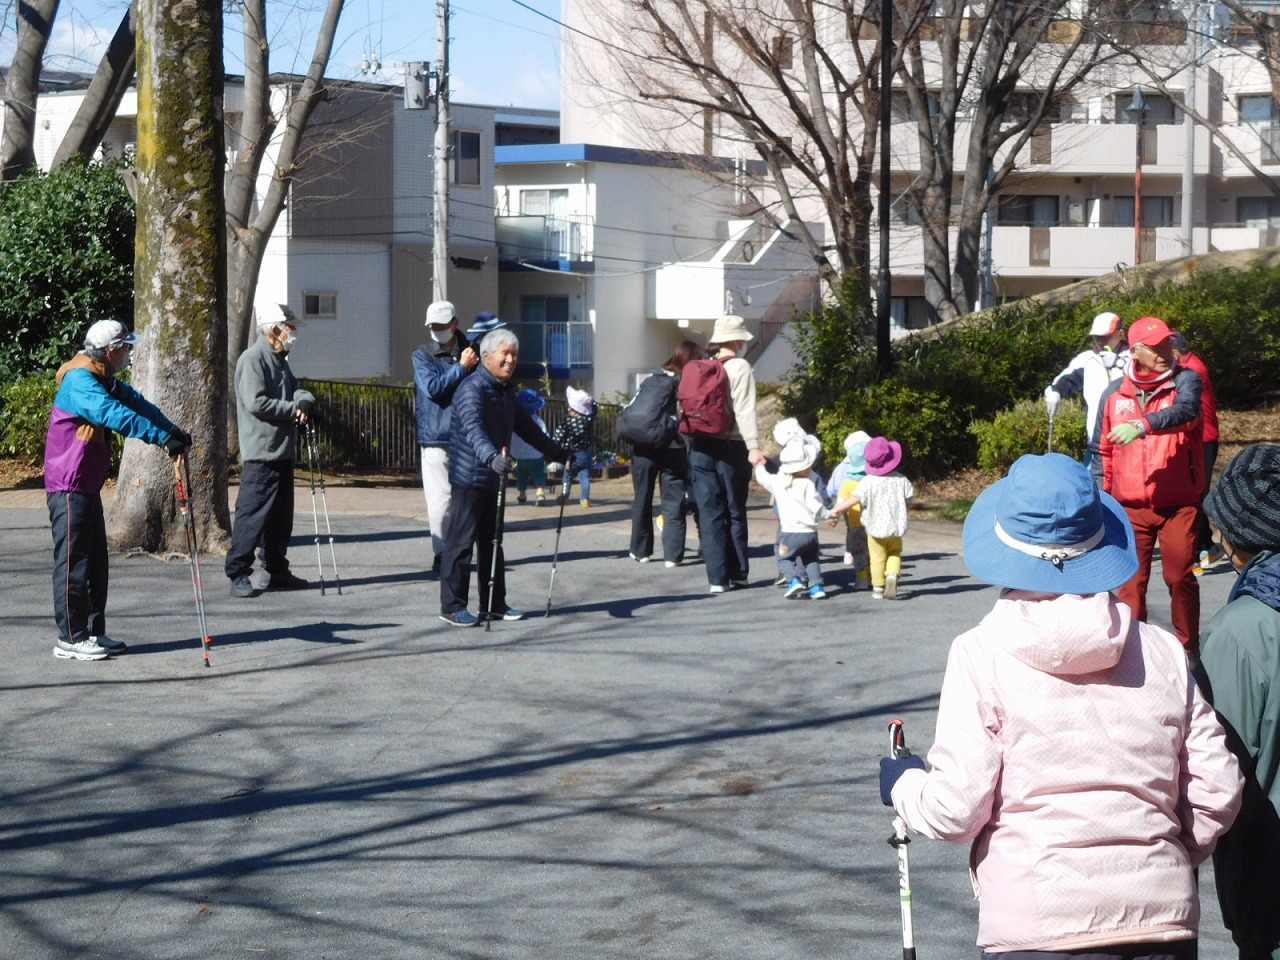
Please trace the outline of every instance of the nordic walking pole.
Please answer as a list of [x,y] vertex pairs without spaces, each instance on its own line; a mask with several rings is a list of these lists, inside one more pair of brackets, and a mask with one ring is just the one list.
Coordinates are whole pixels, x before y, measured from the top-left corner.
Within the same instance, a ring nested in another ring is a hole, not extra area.
[[[315,511],[314,494],[316,479],[319,483],[321,506],[326,520],[326,533],[329,545],[335,585],[338,594],[342,595],[342,587],[339,575],[327,501],[327,494],[322,466],[320,462],[319,449],[315,437],[314,430],[308,430],[306,435],[309,447],[309,457],[313,479],[312,487],[313,503],[313,516]],[[320,559],[318,521],[316,527],[318,562]],[[324,580],[321,572],[321,592],[324,596]]]
[[549,589],[546,610],[544,616],[549,617],[551,613],[552,599],[554,584],[558,562],[558,556],[565,504],[569,496],[571,480],[571,475],[569,471],[569,463],[565,462],[559,506],[559,514],[557,522]]
[[316,465],[311,435],[311,431],[304,425],[301,428],[303,443],[307,452],[314,531],[314,542],[317,553],[317,560],[321,595],[325,596],[325,580],[324,580],[316,495]]
[[[893,833],[887,842],[898,851],[899,892],[903,937],[903,960],[916,960],[915,950],[911,908],[912,898],[909,871],[908,846],[910,842],[905,822],[900,816],[895,816],[893,822]],[[896,719],[889,722],[888,727],[890,738],[889,756],[896,759],[904,759],[912,755],[906,746],[902,720]]]
[[202,594],[202,580],[194,520],[191,509],[190,491],[191,487],[189,465],[185,453],[174,460],[178,505],[186,538],[193,589],[203,653],[203,662],[206,669],[211,666],[210,657],[211,637],[208,630]]
[[[499,475],[499,483],[496,506],[496,513],[490,575],[488,600],[486,604],[487,615],[485,622],[485,631],[489,633],[494,615],[493,602],[502,544],[507,473],[504,469]],[[508,456],[508,447],[501,449],[501,455],[505,463]]]

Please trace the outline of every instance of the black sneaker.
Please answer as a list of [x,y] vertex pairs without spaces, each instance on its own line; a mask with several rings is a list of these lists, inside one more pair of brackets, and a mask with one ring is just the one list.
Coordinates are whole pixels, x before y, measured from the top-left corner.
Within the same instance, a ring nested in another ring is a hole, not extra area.
[[256,597],[259,592],[254,586],[249,576],[241,576],[232,580],[230,587],[230,592],[231,596],[239,598],[249,598]]
[[439,619],[453,626],[460,627],[474,627],[478,625],[479,620],[465,608],[460,610],[448,613],[441,613]]
[[432,562],[431,571],[437,575],[441,572],[442,559],[440,555],[435,555]]
[[267,590],[292,590],[305,589],[310,586],[308,581],[289,572],[284,572],[271,575],[267,586]]
[[104,649],[108,651],[109,655],[119,655],[127,652],[127,646],[124,642],[116,640],[106,636],[91,636],[90,640],[95,641]]

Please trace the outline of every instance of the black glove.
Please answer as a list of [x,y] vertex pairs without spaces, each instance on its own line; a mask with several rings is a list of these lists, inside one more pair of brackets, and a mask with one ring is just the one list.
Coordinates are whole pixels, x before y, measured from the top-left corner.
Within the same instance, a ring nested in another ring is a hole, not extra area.
[[918,769],[923,770],[927,767],[922,757],[913,754],[903,758],[885,757],[880,759],[880,775],[879,780],[882,803],[887,806],[893,806],[891,792],[893,787],[907,769]]
[[780,458],[776,457],[765,457],[764,467],[767,473],[772,474],[777,474],[780,469]]
[[176,427],[164,441],[163,445],[169,456],[175,457],[184,453],[193,443],[192,437],[184,431]]
[[505,455],[499,452],[494,454],[489,461],[489,466],[494,472],[504,475],[510,471],[514,462],[511,457]]
[[304,414],[310,415],[314,409],[315,405],[314,400],[304,398],[296,401],[296,404],[299,411]]

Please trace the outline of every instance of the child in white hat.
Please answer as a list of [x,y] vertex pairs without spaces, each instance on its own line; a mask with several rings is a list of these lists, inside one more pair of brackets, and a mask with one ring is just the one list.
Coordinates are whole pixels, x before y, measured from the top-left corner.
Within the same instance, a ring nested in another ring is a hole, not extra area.
[[790,574],[785,596],[789,599],[807,594],[812,599],[823,599],[827,596],[819,563],[818,523],[832,518],[849,507],[848,502],[829,509],[824,500],[820,477],[816,482],[812,469],[821,451],[820,441],[812,435],[799,435],[787,440],[779,456],[778,473],[772,473],[762,464],[755,468],[755,480],[773,496],[780,529],[776,550],[780,574]]
[[569,385],[566,389],[566,398],[568,405],[568,415],[555,429],[553,436],[555,442],[573,453],[571,463],[565,464],[565,469],[570,471],[570,485],[573,473],[577,475],[581,489],[580,505],[584,508],[590,508],[590,474],[593,461],[593,446],[596,411],[596,404],[589,392]]

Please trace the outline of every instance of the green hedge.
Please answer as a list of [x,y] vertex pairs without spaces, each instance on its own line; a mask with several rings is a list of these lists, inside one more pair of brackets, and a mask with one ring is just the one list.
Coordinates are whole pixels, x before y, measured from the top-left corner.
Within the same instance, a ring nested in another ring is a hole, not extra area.
[[[1136,290],[1126,299],[1115,295],[1084,300],[1068,307],[1051,307],[1036,301],[1022,301],[979,315],[940,331],[895,342],[893,375],[878,380],[872,339],[873,323],[844,291],[820,313],[798,321],[796,341],[799,361],[784,392],[784,412],[816,427],[830,463],[841,459],[843,437],[856,428],[903,442],[905,469],[915,476],[931,479],[988,460],[996,464],[1018,446],[1041,451],[1047,446],[1047,423],[1041,398],[1044,387],[1085,344],[1092,317],[1104,310],[1114,310],[1128,323],[1144,315],[1160,316],[1184,333],[1211,370],[1220,407],[1245,408],[1277,394],[1275,371],[1280,365],[1280,270],[1259,265],[1247,270],[1204,271],[1181,284]],[[1064,408],[1056,428],[1055,449],[1068,449],[1074,429]]]
[[3,429],[0,433],[0,455],[15,458],[35,466],[42,463],[51,406],[56,392],[56,385],[52,372],[42,372],[27,375],[5,385],[0,390],[0,413],[3,417]]

